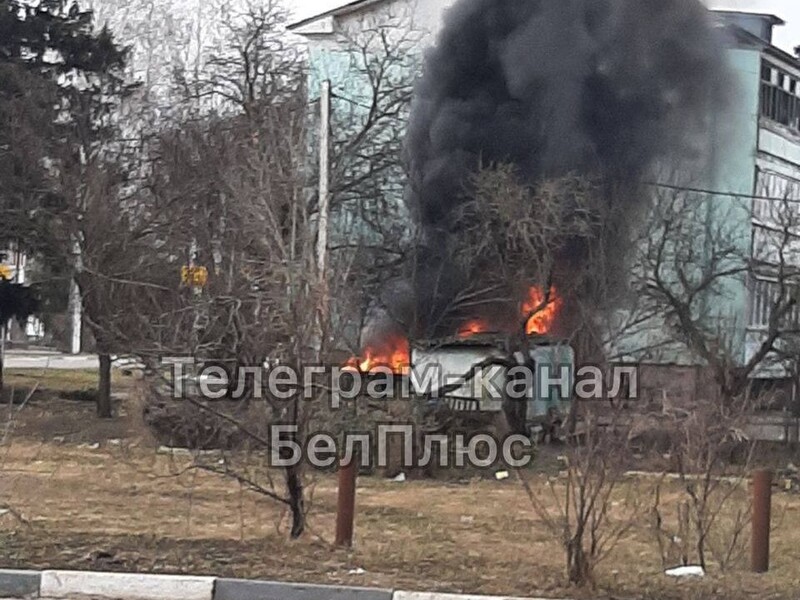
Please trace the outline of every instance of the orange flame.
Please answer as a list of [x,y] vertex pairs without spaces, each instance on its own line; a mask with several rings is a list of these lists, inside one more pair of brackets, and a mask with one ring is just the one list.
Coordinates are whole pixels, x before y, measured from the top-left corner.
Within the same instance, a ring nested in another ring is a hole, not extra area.
[[526,324],[526,335],[541,334],[539,335],[547,334],[552,328],[558,313],[563,303],[560,297],[558,296],[555,288],[551,288],[548,299],[542,289],[534,286],[529,289],[528,294],[528,299],[523,303],[522,308],[523,316],[531,315]]
[[406,374],[410,369],[410,346],[408,340],[401,336],[395,335],[387,338],[378,345],[369,345],[365,348],[361,357],[353,357],[345,364],[345,368],[350,368],[363,373],[369,373],[379,368],[389,368],[394,374]]
[[[379,368],[388,368],[397,375],[407,375],[410,370],[410,343],[404,336],[395,334],[387,337],[379,342],[367,345],[361,356],[354,356],[345,363],[345,368],[368,374]],[[541,335],[549,333],[563,304],[562,300],[557,294],[556,289],[552,288],[547,299],[541,288],[533,286],[528,290],[528,297],[522,304],[522,315],[528,318],[526,325],[526,335]],[[464,324],[457,332],[458,337],[462,339],[491,331],[490,326],[486,321],[475,319]]]
[[489,332],[489,327],[486,322],[479,320],[474,320],[467,323],[460,328],[458,332],[458,338],[464,339],[483,333]]

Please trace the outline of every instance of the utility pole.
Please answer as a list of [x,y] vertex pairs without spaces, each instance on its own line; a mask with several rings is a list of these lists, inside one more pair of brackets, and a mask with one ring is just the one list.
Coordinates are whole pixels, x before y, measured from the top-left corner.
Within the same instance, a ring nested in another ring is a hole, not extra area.
[[321,345],[328,314],[328,283],[327,279],[328,259],[328,240],[330,209],[330,133],[331,111],[331,80],[326,80],[321,83],[320,102],[319,162],[319,206],[317,252],[317,258],[320,281],[319,331]]
[[[319,206],[317,256],[319,275],[320,295],[318,317],[319,350],[321,359],[325,343],[326,330],[329,316],[328,261],[328,242],[330,211],[330,139],[331,117],[331,80],[324,80],[321,85],[320,98],[319,165]],[[355,458],[347,462],[341,458],[339,468],[337,512],[335,542],[337,546],[351,547],[353,538],[357,466]]]
[[81,350],[82,324],[82,299],[76,277],[82,268],[82,260],[80,243],[76,237],[73,241],[73,251],[74,269],[75,273],[70,281],[68,303],[70,319],[70,353],[74,355],[80,354]]

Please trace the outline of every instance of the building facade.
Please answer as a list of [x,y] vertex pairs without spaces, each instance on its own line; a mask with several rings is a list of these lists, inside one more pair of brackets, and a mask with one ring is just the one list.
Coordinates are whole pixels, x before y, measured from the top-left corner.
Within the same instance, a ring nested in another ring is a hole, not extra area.
[[[713,16],[726,41],[726,54],[732,77],[730,104],[715,117],[715,139],[711,145],[713,155],[698,187],[710,192],[709,219],[724,221],[734,231],[743,256],[749,256],[757,267],[748,278],[731,278],[720,295],[713,300],[714,310],[738,359],[744,364],[758,348],[769,322],[770,299],[778,293],[775,275],[775,231],[786,218],[786,209],[797,209],[797,222],[800,226],[800,60],[773,45],[773,29],[785,23],[774,15],[723,11],[715,11]],[[455,0],[357,0],[337,9],[326,12],[294,24],[290,30],[306,39],[309,47],[312,96],[319,80],[331,79],[335,88],[355,90],[359,84],[351,77],[341,40],[361,28],[401,17],[406,26],[420,31],[418,51],[421,56],[427,46],[434,43],[446,10]],[[680,353],[661,357],[661,362],[690,369],[698,363],[693,357]],[[760,378],[786,378],[786,370],[764,368],[755,375]],[[790,261],[800,265],[800,243],[794,256],[794,244],[790,243]],[[799,307],[789,318],[800,323]]]
[[[772,27],[783,24],[779,18],[762,15],[740,15],[728,13],[730,19],[740,22],[742,29],[740,37],[743,44],[750,44],[750,48],[742,51],[748,54],[747,86],[749,95],[758,91],[756,118],[738,123],[743,130],[747,128],[750,141],[748,146],[749,170],[752,174],[751,246],[754,263],[758,266],[748,288],[746,359],[754,351],[768,326],[771,306],[780,290],[773,270],[781,261],[774,251],[776,244],[770,242],[777,230],[790,225],[793,230],[800,219],[800,60],[772,45]],[[787,255],[782,260],[792,265],[800,264],[797,243],[793,240],[786,243]],[[795,327],[800,321],[800,309],[795,309],[789,317],[789,326]]]

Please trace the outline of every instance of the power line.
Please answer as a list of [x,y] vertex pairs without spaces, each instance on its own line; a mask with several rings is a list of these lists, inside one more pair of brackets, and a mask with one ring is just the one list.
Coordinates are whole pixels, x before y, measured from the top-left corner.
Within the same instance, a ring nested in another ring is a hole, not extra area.
[[708,189],[655,182],[643,182],[643,184],[648,186],[687,192],[692,193],[696,193],[740,199],[745,199],[762,200],[784,202],[794,204],[800,204],[800,199],[747,194]]
[[332,91],[332,98],[338,99],[342,100],[351,104],[370,111],[373,107],[369,105],[364,104],[353,99],[342,95],[335,91]]

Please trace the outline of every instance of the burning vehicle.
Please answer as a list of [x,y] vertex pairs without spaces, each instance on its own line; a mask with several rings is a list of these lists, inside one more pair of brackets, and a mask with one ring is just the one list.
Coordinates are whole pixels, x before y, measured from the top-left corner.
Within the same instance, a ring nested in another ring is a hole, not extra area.
[[[566,341],[535,335],[528,337],[525,351],[516,349],[509,342],[508,336],[501,333],[481,333],[465,338],[459,336],[449,339],[428,341],[415,347],[412,352],[412,385],[417,395],[446,403],[450,409],[457,412],[504,413],[509,427],[516,432],[529,433],[539,432],[552,437],[569,410],[575,370],[575,353]],[[554,385],[551,376],[557,373],[564,376],[565,385]]]
[[[411,342],[400,334],[390,333],[374,338],[361,355],[348,360],[345,366],[367,375],[379,368],[390,369],[397,377],[409,377],[413,393],[431,403],[443,403],[452,411],[464,413],[504,413],[511,430],[527,433],[537,430],[551,433],[562,421],[570,406],[575,367],[575,354],[569,343],[551,335],[563,303],[554,289],[548,295],[536,287],[531,287],[520,305],[521,315],[525,319],[523,340],[511,329],[499,329],[487,319],[473,318],[466,321],[449,337],[422,339]],[[550,385],[556,374],[565,376],[566,385]]]

